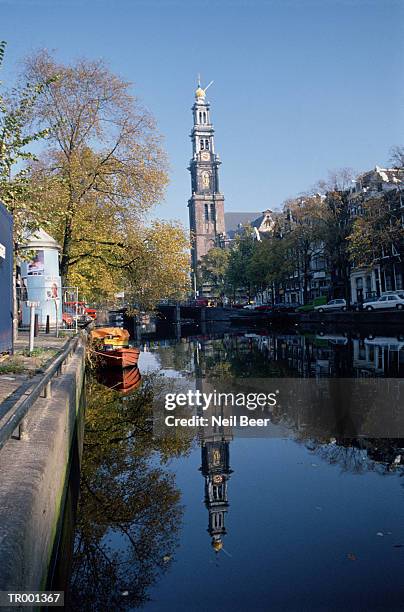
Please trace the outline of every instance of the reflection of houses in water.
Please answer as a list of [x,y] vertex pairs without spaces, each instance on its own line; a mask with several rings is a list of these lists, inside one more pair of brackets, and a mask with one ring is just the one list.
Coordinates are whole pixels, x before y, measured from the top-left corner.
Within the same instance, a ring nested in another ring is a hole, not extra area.
[[355,374],[359,377],[379,376],[383,377],[385,376],[400,377],[404,376],[404,342],[392,337],[376,337],[371,339],[358,340],[358,339],[353,340],[353,365],[355,369]]
[[351,370],[351,357],[349,341],[345,336],[336,334],[299,335],[295,334],[277,334],[270,336],[262,337],[258,342],[259,348],[266,353],[269,360],[283,362],[291,374],[296,373],[303,377],[324,377],[349,375]]
[[[199,437],[201,444],[201,471],[205,481],[205,494],[204,499],[208,514],[208,532],[212,539],[211,543],[214,550],[219,553],[223,546],[223,537],[226,533],[226,515],[229,507],[228,498],[228,481],[232,472],[230,467],[229,450],[230,442],[233,438],[231,426],[215,425],[211,424],[211,416],[221,416],[226,417],[230,416],[226,407],[215,407],[213,411],[209,411],[209,425],[200,429]],[[200,389],[206,392],[207,389]]]

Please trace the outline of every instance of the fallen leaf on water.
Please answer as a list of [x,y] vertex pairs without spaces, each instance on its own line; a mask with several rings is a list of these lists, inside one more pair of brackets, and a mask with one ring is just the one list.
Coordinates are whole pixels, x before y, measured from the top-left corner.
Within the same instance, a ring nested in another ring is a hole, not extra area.
[[376,535],[380,537],[383,537],[384,536],[383,532],[377,532]]
[[356,555],[353,553],[351,552],[347,554],[347,558],[352,561],[356,561],[357,559]]
[[164,563],[168,563],[171,559],[172,558],[171,555],[167,555],[163,556],[163,561]]

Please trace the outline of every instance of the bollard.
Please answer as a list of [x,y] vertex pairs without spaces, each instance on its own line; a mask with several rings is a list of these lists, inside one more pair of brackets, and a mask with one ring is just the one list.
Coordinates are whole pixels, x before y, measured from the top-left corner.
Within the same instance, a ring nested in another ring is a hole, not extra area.
[[29,341],[29,354],[31,355],[33,351],[34,347],[34,337],[35,315],[35,307],[31,301],[30,304],[30,320]]
[[45,333],[48,334],[50,333],[50,318],[48,314],[46,317],[46,326]]
[[39,315],[36,313],[35,312],[34,319],[34,337],[38,337],[39,333]]
[[51,391],[51,380],[49,380],[47,384],[44,387],[41,396],[43,398],[50,398],[52,394]]

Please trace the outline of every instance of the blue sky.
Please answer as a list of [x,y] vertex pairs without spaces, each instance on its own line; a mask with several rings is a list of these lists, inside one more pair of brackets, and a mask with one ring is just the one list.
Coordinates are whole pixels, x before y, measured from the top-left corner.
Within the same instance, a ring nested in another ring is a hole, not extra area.
[[165,201],[157,213],[164,218],[177,218],[187,223],[187,201],[190,194],[190,180],[187,166],[191,153],[191,110],[197,72],[201,73],[203,82],[216,81],[209,91],[213,121],[216,129],[216,149],[222,158],[221,183],[226,210],[259,211],[280,206],[283,200],[308,188],[318,179],[327,177],[327,170],[348,166],[361,170],[388,163],[390,146],[403,143],[404,113],[404,3],[399,0],[176,0],[114,0],[0,0],[0,38],[9,42],[2,80],[11,79],[24,55],[39,48],[55,49],[59,60],[69,61],[78,56],[105,59],[112,70],[134,83],[133,90],[156,117],[170,161],[170,183]]

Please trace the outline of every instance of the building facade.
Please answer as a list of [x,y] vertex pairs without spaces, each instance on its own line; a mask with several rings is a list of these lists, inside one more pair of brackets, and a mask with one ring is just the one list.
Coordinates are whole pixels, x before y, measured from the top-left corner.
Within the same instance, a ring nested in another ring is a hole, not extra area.
[[224,196],[220,193],[219,180],[219,168],[221,161],[215,151],[214,130],[210,116],[210,105],[206,98],[206,89],[203,89],[199,83],[195,93],[195,101],[192,108],[193,116],[193,126],[191,134],[192,146],[192,158],[188,169],[191,175],[191,187],[192,195],[188,202],[191,239],[191,254],[192,272],[196,283],[199,260],[214,246],[224,246],[225,231],[224,210]]
[[[350,278],[351,284],[351,302],[356,303],[367,299],[379,297],[382,292],[389,291],[402,291],[404,287],[404,245],[401,240],[399,243],[393,243],[387,248],[382,250],[379,257],[375,257],[373,264],[367,267],[360,267],[352,266]],[[392,222],[401,224],[404,229],[404,200],[402,196],[402,181],[404,174],[403,168],[383,168],[376,166],[375,168],[358,176],[348,196],[350,218],[354,220],[357,216],[362,216],[366,202],[375,202],[384,199],[390,207]]]

